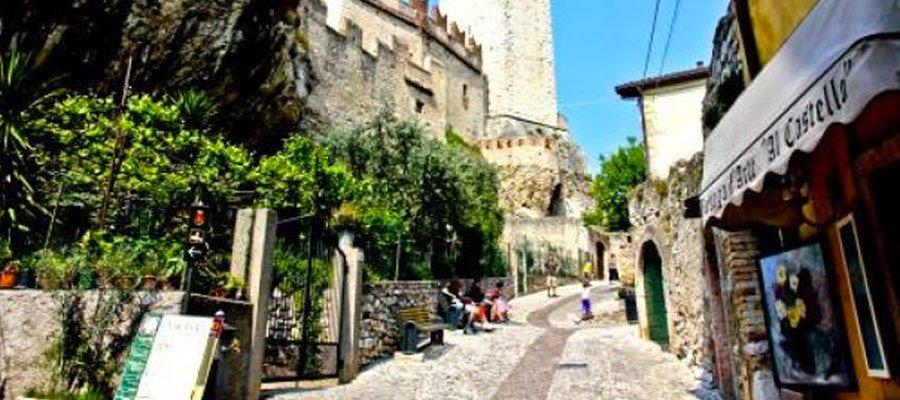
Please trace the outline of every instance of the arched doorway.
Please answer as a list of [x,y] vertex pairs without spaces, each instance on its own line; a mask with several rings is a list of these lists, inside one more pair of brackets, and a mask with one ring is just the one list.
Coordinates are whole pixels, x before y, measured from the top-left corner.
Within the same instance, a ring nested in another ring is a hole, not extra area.
[[641,254],[645,303],[648,325],[649,339],[666,349],[669,345],[669,337],[666,305],[662,271],[662,262],[660,254],[654,242],[648,241],[642,245]]
[[606,251],[605,246],[600,240],[595,243],[595,271],[596,271],[594,275],[596,279],[604,279],[605,275],[605,267],[604,263],[605,251]]

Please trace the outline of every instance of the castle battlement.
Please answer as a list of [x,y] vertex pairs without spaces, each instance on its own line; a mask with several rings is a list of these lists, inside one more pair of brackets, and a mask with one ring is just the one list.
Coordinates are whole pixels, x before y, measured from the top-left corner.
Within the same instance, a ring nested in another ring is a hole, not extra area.
[[[438,44],[472,68],[481,72],[482,62],[482,46],[475,40],[459,29],[458,25],[448,20],[445,14],[435,6],[430,8],[428,0],[410,0],[406,2],[398,0],[344,0],[340,3],[345,7],[368,9],[377,14],[386,16],[408,27],[410,31],[417,32],[432,41]],[[354,25],[359,25],[361,21],[352,21],[353,16],[349,17],[343,15],[343,10],[338,10],[342,14],[339,21],[333,27],[346,36],[351,37],[360,33],[364,42],[379,40],[391,46],[399,42],[395,37],[391,40],[385,40],[383,32],[368,32],[364,27],[361,33],[348,31],[348,27],[352,29]],[[328,14],[327,5],[319,1],[314,1],[317,13],[324,10],[324,15]],[[370,34],[381,39],[365,39]]]
[[489,151],[522,148],[541,148],[546,150],[550,150],[554,149],[557,143],[557,139],[550,137],[520,137],[516,138],[496,138],[477,140],[474,145],[483,151]]

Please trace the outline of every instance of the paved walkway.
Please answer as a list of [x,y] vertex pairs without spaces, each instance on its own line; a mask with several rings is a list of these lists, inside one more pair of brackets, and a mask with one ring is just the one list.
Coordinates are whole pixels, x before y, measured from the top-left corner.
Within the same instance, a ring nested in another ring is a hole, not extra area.
[[352,384],[320,389],[269,393],[274,399],[499,399],[691,399],[712,397],[701,391],[689,368],[670,354],[661,351],[657,345],[638,339],[636,326],[625,324],[620,301],[615,299],[615,288],[596,282],[591,301],[597,318],[593,321],[576,324],[581,288],[575,285],[560,288],[558,297],[550,299],[543,292],[512,300],[512,321],[489,333],[465,336],[459,331],[446,332],[446,346],[433,346],[427,349],[423,361],[398,357],[381,361],[365,369]]

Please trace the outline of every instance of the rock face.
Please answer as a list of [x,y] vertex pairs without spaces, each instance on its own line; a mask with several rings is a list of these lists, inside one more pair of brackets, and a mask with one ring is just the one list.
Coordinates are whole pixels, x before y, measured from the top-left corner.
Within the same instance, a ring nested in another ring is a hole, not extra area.
[[[52,374],[46,356],[62,330],[63,303],[66,293],[34,290],[0,291],[0,390],[0,398],[14,399],[24,394],[27,389],[46,389],[51,382],[48,378]],[[130,324],[140,316],[141,305],[154,312],[165,313],[179,313],[184,295],[182,292],[159,292],[155,293],[136,293],[125,306],[114,326],[115,334],[122,334]],[[99,292],[92,291],[81,294],[82,316],[85,322],[90,322],[97,307]]]
[[[635,267],[635,280],[639,302],[643,284],[641,252],[643,245],[650,243],[658,249],[662,260],[662,277],[669,330],[670,350],[681,358],[686,358],[690,363],[710,369],[710,356],[706,350],[710,334],[706,328],[707,320],[704,306],[708,292],[705,288],[703,272],[705,264],[705,241],[700,219],[685,219],[683,201],[696,193],[700,183],[702,158],[698,155],[687,161],[680,161],[673,166],[667,180],[650,180],[639,186],[630,197],[629,214],[632,224],[633,250],[637,261]],[[646,323],[647,315],[638,315],[642,320],[642,329]]]
[[0,4],[0,46],[32,54],[38,67],[47,76],[63,75],[67,86],[109,94],[120,93],[129,59],[133,60],[130,85],[134,90],[160,94],[195,88],[207,91],[219,100],[221,121],[239,138],[256,140],[264,144],[271,133],[296,128],[312,83],[308,60],[299,29],[298,0],[265,1],[261,0],[224,0],[200,2],[187,0],[101,0],[71,1],[25,0]]

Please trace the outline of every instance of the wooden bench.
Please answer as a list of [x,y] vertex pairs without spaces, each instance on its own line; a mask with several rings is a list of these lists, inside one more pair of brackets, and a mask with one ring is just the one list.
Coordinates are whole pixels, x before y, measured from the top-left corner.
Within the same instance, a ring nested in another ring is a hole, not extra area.
[[407,327],[414,328],[416,339],[416,352],[431,344],[440,345],[444,345],[443,335],[443,331],[450,326],[440,321],[435,321],[432,317],[429,307],[423,306],[402,308],[398,311],[402,339],[401,350],[408,351],[405,345],[406,341]]

